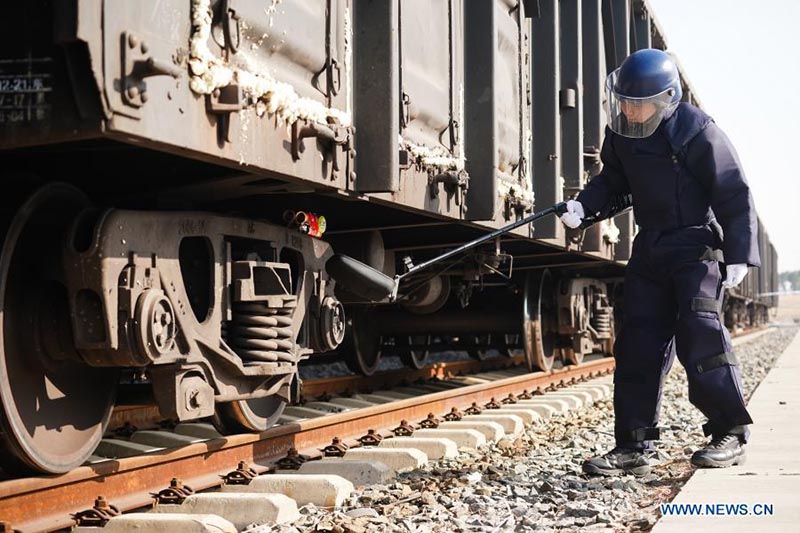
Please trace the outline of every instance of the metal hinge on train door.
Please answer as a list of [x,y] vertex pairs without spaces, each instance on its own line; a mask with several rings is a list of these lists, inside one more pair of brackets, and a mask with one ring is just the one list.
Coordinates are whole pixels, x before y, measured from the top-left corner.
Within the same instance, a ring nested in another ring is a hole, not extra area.
[[232,84],[227,86],[218,88],[206,97],[206,106],[207,112],[218,116],[217,128],[218,143],[221,147],[225,142],[231,142],[230,135],[230,117],[231,113],[238,112],[245,106],[245,99],[240,85],[236,84]]
[[331,174],[331,180],[337,180],[341,171],[336,146],[342,146],[345,151],[351,152],[349,128],[345,128],[333,122],[327,125],[311,122],[302,125],[298,120],[291,125],[291,150],[293,161],[298,161],[304,149],[302,141],[306,138],[315,138],[331,158],[332,169]]
[[449,199],[455,195],[455,201],[456,205],[460,205],[462,196],[466,193],[469,185],[469,175],[463,170],[448,170],[437,174],[430,174],[428,182],[430,198],[433,199],[437,198],[439,194],[439,184],[442,183],[447,195]]
[[233,54],[237,53],[241,42],[241,24],[240,26],[241,17],[233,6],[233,0],[222,0],[220,6],[220,19],[222,23],[222,27],[225,45],[225,49],[229,54]]
[[[329,107],[333,105],[333,98],[339,94],[342,82],[342,66],[336,57],[336,39],[338,31],[337,25],[334,19],[335,15],[335,11],[332,0],[328,0],[327,5],[325,23],[326,23],[325,38],[325,62],[319,71],[314,74],[311,81],[314,88],[316,89],[327,98],[327,104]],[[325,76],[324,84],[320,81],[323,75]]]
[[518,219],[524,217],[526,212],[531,212],[533,209],[533,203],[523,197],[506,195],[504,202],[504,217],[507,221],[511,219],[512,214],[515,214]]
[[[328,57],[325,63],[321,69],[312,76],[312,85],[322,94],[329,98],[328,104],[331,105],[330,99],[339,94],[341,87],[342,67],[336,58]],[[320,79],[325,73],[325,86],[323,89]]]
[[151,50],[149,44],[142,38],[133,33],[125,31],[121,35],[122,75],[120,88],[123,102],[130,107],[139,108],[146,104],[148,97],[146,79],[154,76],[167,75],[177,79],[183,75],[185,69],[181,64],[181,58],[177,54],[169,60],[157,58]]
[[[439,143],[450,152],[455,155],[456,150],[460,139],[460,125],[458,121],[453,118],[451,112],[451,118],[449,121],[447,126],[439,132]],[[447,133],[449,137],[449,145],[444,142],[444,137]]]

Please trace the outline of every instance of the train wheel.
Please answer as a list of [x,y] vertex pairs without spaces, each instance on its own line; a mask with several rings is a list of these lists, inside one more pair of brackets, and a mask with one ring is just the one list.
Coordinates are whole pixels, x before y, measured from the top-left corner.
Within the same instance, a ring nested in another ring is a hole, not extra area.
[[374,327],[369,315],[370,307],[359,307],[346,314],[347,318],[347,326],[344,339],[338,350],[344,354],[343,360],[350,370],[358,374],[369,376],[373,375],[377,369],[382,353],[384,339]]
[[538,272],[532,272],[528,274],[525,284],[523,304],[523,345],[528,366],[530,371],[539,370],[551,371],[555,359],[557,328],[557,322],[554,286],[554,281],[548,269]]
[[486,347],[492,343],[491,334],[484,334],[482,335],[466,336],[467,340],[472,340],[476,347],[468,349],[467,352],[469,356],[480,361],[483,361],[491,357],[490,350]]
[[214,420],[214,425],[224,434],[231,434],[239,432],[264,431],[275,425],[286,407],[286,402],[277,396],[259,398],[248,400],[238,400],[225,403],[217,404]]
[[88,200],[78,190],[66,185],[54,184],[38,189],[19,207],[6,226],[0,259],[0,310],[2,322],[0,329],[0,417],[0,461],[6,471],[23,472],[63,473],[75,468],[87,460],[101,439],[112,412],[118,378],[118,369],[86,366],[74,348],[67,291],[62,270],[62,254],[68,229],[79,213],[89,206]]
[[[430,351],[428,348],[431,346],[432,340],[431,335],[421,335],[410,335],[406,337],[397,338],[398,346],[398,351],[400,358],[404,365],[411,368],[420,369],[426,365]],[[421,348],[412,349],[411,345],[424,346],[426,348]]]

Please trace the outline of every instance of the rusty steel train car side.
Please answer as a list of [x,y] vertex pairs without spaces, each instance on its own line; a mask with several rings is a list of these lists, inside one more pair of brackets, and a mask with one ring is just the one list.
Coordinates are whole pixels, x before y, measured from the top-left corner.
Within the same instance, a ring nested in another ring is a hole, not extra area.
[[[538,221],[427,273],[408,277],[400,287],[398,304],[367,301],[338,287],[324,266],[334,252],[347,254],[390,276],[460,244],[576,194],[597,171],[605,121],[602,109],[604,79],[633,49],[667,47],[664,36],[645,0],[140,0],[31,0],[7,5],[0,27],[0,152],[3,163],[3,240],[0,255],[0,428],[4,469],[65,473],[86,460],[104,432],[121,379],[150,387],[163,416],[181,420],[209,418],[223,431],[262,430],[273,424],[296,391],[299,360],[340,356],[357,372],[371,374],[384,354],[397,354],[410,366],[422,367],[431,349],[457,347],[480,359],[493,350],[524,353],[531,368],[549,369],[559,358],[576,365],[590,351],[611,353],[622,277],[637,227],[629,211],[582,231],[566,230],[554,217]],[[725,316],[732,327],[764,321],[775,298],[759,296],[777,288],[777,254],[761,230],[763,268],[729,295]],[[701,105],[683,73],[685,100]]]

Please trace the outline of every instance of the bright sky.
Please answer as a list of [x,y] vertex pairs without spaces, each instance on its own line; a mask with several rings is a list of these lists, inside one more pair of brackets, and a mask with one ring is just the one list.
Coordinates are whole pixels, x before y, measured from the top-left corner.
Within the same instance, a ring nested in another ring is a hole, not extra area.
[[677,55],[696,91],[704,108],[730,137],[740,156],[762,221],[778,251],[780,271],[800,270],[800,174],[797,169],[800,164],[800,53],[797,46],[797,23],[800,19],[800,0],[648,0],[666,35],[669,49]]

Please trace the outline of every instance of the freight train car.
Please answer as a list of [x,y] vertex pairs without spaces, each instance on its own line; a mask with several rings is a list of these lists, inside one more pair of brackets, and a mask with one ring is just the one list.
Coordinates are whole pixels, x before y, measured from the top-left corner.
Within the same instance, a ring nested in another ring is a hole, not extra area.
[[[181,420],[211,418],[223,431],[262,430],[272,425],[296,390],[298,361],[336,354],[361,373],[373,373],[382,353],[399,353],[409,365],[422,366],[435,339],[482,357],[491,348],[524,352],[531,368],[549,369],[557,358],[578,365],[589,351],[611,352],[623,270],[637,228],[629,211],[579,232],[566,230],[554,217],[521,227],[488,245],[404,280],[393,305],[338,284],[325,267],[334,253],[348,255],[390,276],[464,242],[574,195],[597,172],[605,122],[602,111],[604,78],[635,48],[667,48],[663,34],[643,0],[140,0],[31,0],[7,5],[0,26],[0,152],[2,159],[3,244],[0,253],[0,390],[4,468],[62,473],[84,462],[103,435],[121,378],[150,387],[163,416]],[[774,252],[765,237],[762,246],[772,259],[752,281],[774,285]],[[684,99],[700,105],[685,75]],[[739,294],[749,306],[760,287]]]
[[762,265],[759,269],[750,268],[748,274],[740,285],[726,292],[723,304],[725,325],[732,331],[741,331],[747,328],[763,324],[769,320],[770,310],[776,310],[778,303],[778,297],[777,293],[779,289],[777,258],[777,252],[770,240],[764,226],[759,218],[759,231],[758,235],[759,249]]

